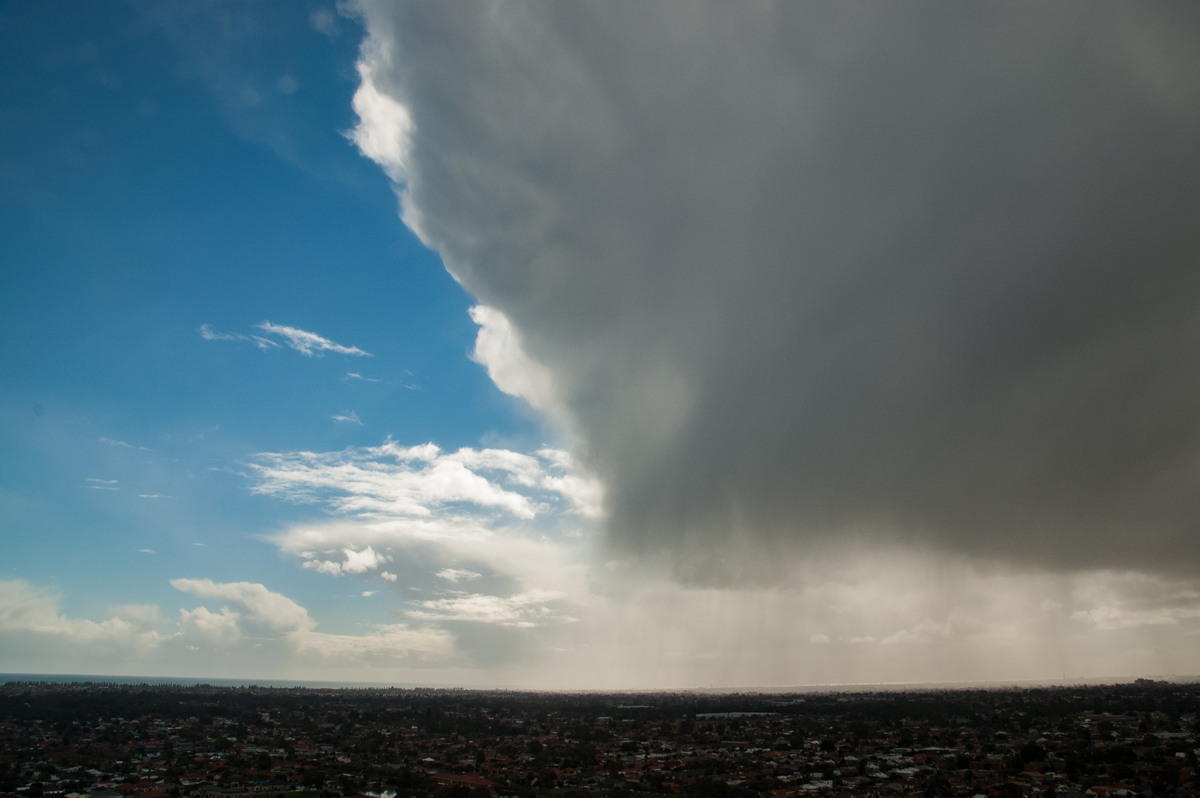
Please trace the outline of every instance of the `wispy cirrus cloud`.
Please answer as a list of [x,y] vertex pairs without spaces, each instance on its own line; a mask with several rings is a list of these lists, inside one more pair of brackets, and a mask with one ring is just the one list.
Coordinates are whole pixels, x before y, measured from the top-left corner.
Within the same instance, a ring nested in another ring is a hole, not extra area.
[[96,490],[115,491],[120,490],[119,481],[114,479],[105,479],[90,477],[84,479],[86,488]]
[[125,441],[102,436],[97,439],[99,443],[109,446],[131,449],[135,449],[143,451],[149,451],[145,446],[136,446]]
[[326,352],[355,356],[363,356],[370,357],[371,354],[357,347],[341,345],[314,333],[297,328],[265,321],[255,326],[268,334],[281,337],[287,346],[306,355],[311,356]]
[[481,578],[482,574],[464,569],[447,568],[435,573],[437,577],[451,582],[468,581],[472,581]]
[[457,592],[453,595],[415,602],[418,608],[404,612],[407,617],[420,620],[445,622],[450,621],[485,623],[504,627],[529,628],[553,622],[568,622],[577,620],[555,606],[568,597],[563,593],[540,590],[532,590],[505,597],[474,593]]
[[264,350],[279,348],[284,346],[307,356],[319,356],[327,352],[351,356],[370,357],[372,354],[354,346],[345,346],[315,333],[298,328],[265,321],[253,326],[263,332],[263,335],[222,332],[215,331],[208,323],[200,325],[199,332],[204,340],[249,342]]
[[336,423],[355,426],[363,426],[363,422],[355,411],[347,411],[334,415],[329,418]]
[[230,341],[249,342],[263,350],[278,348],[280,343],[262,336],[214,331],[206,322],[199,327],[199,334],[203,339],[213,341]]

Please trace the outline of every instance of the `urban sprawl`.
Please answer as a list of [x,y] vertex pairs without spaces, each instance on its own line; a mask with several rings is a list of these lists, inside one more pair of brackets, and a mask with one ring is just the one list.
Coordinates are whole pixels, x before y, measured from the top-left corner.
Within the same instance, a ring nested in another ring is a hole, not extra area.
[[989,798],[1124,798],[1128,796],[1200,796],[1197,773],[1200,685],[1141,680],[1121,685],[890,692],[736,693],[551,693],[429,689],[325,689],[12,682],[0,686],[0,798],[330,798],[434,796],[985,796]]

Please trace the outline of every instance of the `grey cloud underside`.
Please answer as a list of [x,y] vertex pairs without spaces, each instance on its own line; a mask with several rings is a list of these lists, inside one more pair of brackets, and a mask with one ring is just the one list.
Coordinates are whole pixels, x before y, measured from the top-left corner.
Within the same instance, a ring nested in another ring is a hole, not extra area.
[[670,554],[686,579],[716,580],[735,553],[803,550],[858,535],[924,543],[953,552],[1073,567],[1194,568],[1200,559],[1200,426],[1200,5],[1181,3],[697,3],[367,4],[364,12],[376,44],[376,86],[407,104],[414,124],[407,175],[408,215],[469,291],[513,320],[529,353],[552,370],[584,458],[607,485],[609,539],[620,551]]

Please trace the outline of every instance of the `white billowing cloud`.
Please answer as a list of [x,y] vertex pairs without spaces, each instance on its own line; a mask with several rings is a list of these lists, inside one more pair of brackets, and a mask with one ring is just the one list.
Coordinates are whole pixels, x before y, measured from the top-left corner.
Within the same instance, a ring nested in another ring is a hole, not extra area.
[[204,607],[198,607],[192,610],[180,609],[179,627],[181,634],[189,639],[199,638],[211,645],[222,648],[230,646],[241,639],[240,616],[234,611],[225,606],[215,613]]
[[[467,582],[513,593],[525,590],[565,592],[587,578],[582,552],[587,547],[581,538],[551,538],[536,527],[503,525],[492,528],[459,517],[423,519],[389,519],[366,522],[347,521],[295,526],[269,539],[284,553],[296,558],[303,567],[334,575],[347,575],[346,559],[355,551],[358,562],[372,565],[361,569],[357,575],[376,576],[386,582],[425,587],[431,590],[445,590],[447,581],[453,584]],[[378,570],[386,561],[389,570]]]
[[425,518],[451,507],[464,514],[499,512],[523,519],[534,519],[543,507],[565,500],[586,513],[595,511],[588,504],[597,494],[585,478],[567,472],[562,458],[548,451],[530,455],[495,449],[463,449],[446,454],[432,444],[404,447],[389,440],[379,446],[354,448],[326,453],[300,452],[259,454],[260,462],[252,465],[257,478],[254,492],[305,502],[328,502],[336,511],[368,517],[402,517]]
[[707,585],[750,584],[787,575],[784,562],[863,538],[1060,570],[1132,567],[1154,572],[1194,570],[1200,551],[1191,541],[1200,503],[1193,469],[1200,449],[1200,372],[1199,270],[1200,159],[1193,144],[1200,106],[1182,99],[1200,94],[1196,12],[1189,6],[1111,2],[860,7],[838,2],[434,4],[365,0],[359,5],[369,33],[360,54],[355,141],[399,183],[405,220],[479,301],[477,356],[501,389],[525,398],[575,435],[579,456],[604,485],[605,524],[614,556],[662,557],[683,581]]
[[308,559],[303,562],[304,567],[333,575],[359,575],[376,570],[382,565],[390,560],[390,557],[376,553],[372,546],[368,545],[359,552],[351,548],[344,548],[340,551],[344,557],[342,561],[314,559]]
[[358,552],[351,549],[345,549],[346,560],[343,566],[343,571],[347,573],[362,573],[376,569],[382,564],[387,562],[389,558],[378,554],[369,546]]
[[[247,630],[253,630],[260,639],[263,629],[278,634],[290,657],[314,668],[327,668],[332,663],[347,666],[375,665],[395,667],[408,664],[448,665],[455,655],[453,637],[443,630],[399,624],[382,624],[364,633],[342,634],[317,631],[307,611],[292,600],[257,583],[218,583],[210,580],[174,579],[171,583],[176,589],[202,597],[219,599],[229,604],[215,613],[203,607],[181,611],[180,634],[185,639],[202,639],[209,645],[228,649],[247,639]],[[375,556],[368,551],[347,553],[351,569],[368,569],[366,562]]]
[[254,326],[266,335],[249,335],[214,331],[209,324],[202,324],[199,329],[201,337],[207,340],[249,342],[264,350],[274,349],[285,346],[307,356],[320,356],[327,351],[342,355],[371,357],[371,354],[357,347],[341,345],[315,333],[292,327],[265,321]]
[[259,624],[280,632],[309,632],[315,625],[304,608],[285,596],[271,591],[261,584],[244,582],[221,583],[206,579],[176,578],[169,582],[177,590],[201,597],[218,599],[232,604],[245,620]]
[[[561,496],[556,503],[539,504],[539,514],[549,514],[547,519],[455,505],[426,513],[395,516],[373,513],[368,520],[355,518],[323,524],[295,526],[271,538],[281,551],[296,558],[303,567],[333,575],[353,574],[364,579],[378,579],[395,602],[397,614],[445,634],[466,661],[493,682],[514,660],[533,664],[551,641],[539,635],[557,636],[551,629],[578,618],[579,602],[590,601],[587,591],[580,590],[588,579],[585,561],[586,535],[573,535],[564,530],[587,523]],[[513,486],[536,489],[541,480],[526,468],[530,461],[504,453],[483,451],[459,452],[465,465],[509,478]],[[426,463],[442,455],[434,448],[424,449]],[[470,592],[456,588],[470,583]],[[335,509],[346,509],[334,499]],[[398,594],[393,585],[405,587]]]
[[518,333],[502,312],[479,304],[469,310],[471,317],[479,327],[472,358],[486,369],[490,379],[502,392],[523,399],[536,409],[548,414],[560,421],[565,421],[552,374],[528,355],[522,347]]
[[461,657],[452,634],[425,624],[378,623],[352,634],[318,631],[306,610],[292,600],[257,583],[223,583],[205,579],[175,579],[171,584],[182,592],[221,602],[215,609],[207,607],[180,608],[173,625],[152,605],[113,606],[104,620],[73,618],[61,612],[59,596],[19,580],[0,580],[0,667],[15,672],[47,671],[49,663],[78,672],[128,673],[133,655],[140,667],[161,675],[193,676],[200,672],[226,677],[290,674],[297,678],[367,679],[371,676],[431,681],[429,667],[453,674]]
[[115,615],[101,621],[73,618],[63,615],[60,608],[61,600],[58,595],[38,588],[23,580],[0,580],[0,635],[32,635],[53,640],[66,647],[78,645],[105,652],[134,651],[140,652],[155,646],[161,639],[158,630],[159,620],[156,609],[142,606],[114,608]]
[[360,59],[358,67],[362,81],[353,98],[353,108],[361,121],[350,134],[353,141],[364,154],[382,166],[392,180],[399,182],[406,179],[412,128],[412,121],[406,106],[395,98],[395,94],[379,87],[388,83],[387,71],[391,65],[391,44],[375,39],[363,45],[372,51],[372,57]]

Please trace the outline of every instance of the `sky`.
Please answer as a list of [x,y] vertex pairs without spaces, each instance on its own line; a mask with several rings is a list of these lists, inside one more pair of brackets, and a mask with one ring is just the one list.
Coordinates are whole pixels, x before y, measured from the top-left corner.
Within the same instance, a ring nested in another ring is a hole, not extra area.
[[1188,3],[487,2],[468,4],[254,0],[0,2],[0,672],[391,682],[401,684],[610,689],[1081,679],[1200,675],[1200,223],[1200,11]]

